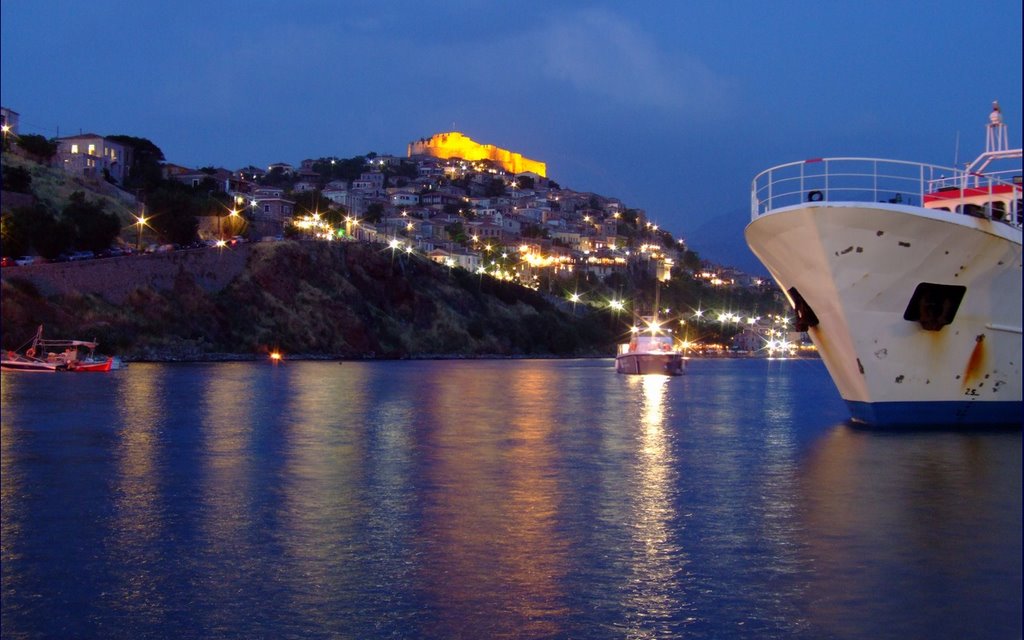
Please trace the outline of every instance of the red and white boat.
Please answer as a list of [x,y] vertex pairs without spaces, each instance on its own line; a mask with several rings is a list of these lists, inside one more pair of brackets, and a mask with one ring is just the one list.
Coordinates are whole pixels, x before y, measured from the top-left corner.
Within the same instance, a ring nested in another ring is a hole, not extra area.
[[68,371],[73,372],[106,372],[114,368],[114,358],[110,356],[102,356],[95,353],[98,343],[94,341],[68,340],[52,340],[43,338],[43,327],[40,326],[24,352],[5,351],[0,359],[0,369],[9,371],[48,372]]

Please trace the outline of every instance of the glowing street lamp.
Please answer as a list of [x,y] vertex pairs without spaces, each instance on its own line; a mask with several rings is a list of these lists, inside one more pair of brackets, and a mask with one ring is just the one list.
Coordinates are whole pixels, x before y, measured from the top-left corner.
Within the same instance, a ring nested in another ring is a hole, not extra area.
[[568,296],[573,306],[572,308],[573,310],[574,317],[576,313],[576,308],[577,304],[581,301],[581,297],[578,292],[574,292]]
[[142,231],[146,221],[144,214],[137,217],[137,251],[141,252],[141,247]]

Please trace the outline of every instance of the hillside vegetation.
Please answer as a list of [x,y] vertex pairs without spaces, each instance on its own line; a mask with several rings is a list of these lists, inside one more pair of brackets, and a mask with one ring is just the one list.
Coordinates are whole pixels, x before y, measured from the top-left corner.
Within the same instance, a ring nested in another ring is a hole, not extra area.
[[130,196],[104,181],[86,178],[6,152],[3,156],[4,169],[19,168],[28,172],[31,177],[31,193],[41,204],[54,211],[59,211],[70,201],[73,193],[82,191],[91,201],[101,204],[105,210],[116,213],[126,227],[130,227],[133,220],[133,203]]
[[172,290],[159,291],[145,286],[134,291],[122,305],[114,305],[89,292],[43,297],[28,278],[9,277],[2,285],[3,347],[14,348],[33,334],[37,324],[44,324],[49,335],[99,340],[104,349],[130,359],[197,360],[222,357],[226,354],[256,355],[280,348],[285,354],[345,358],[387,358],[449,356],[610,356],[623,327],[596,312],[574,315],[535,291],[457,269],[448,269],[420,257],[405,256],[367,244],[302,243],[289,241],[264,245],[252,253],[246,270],[222,291],[208,294],[188,272],[179,273]]

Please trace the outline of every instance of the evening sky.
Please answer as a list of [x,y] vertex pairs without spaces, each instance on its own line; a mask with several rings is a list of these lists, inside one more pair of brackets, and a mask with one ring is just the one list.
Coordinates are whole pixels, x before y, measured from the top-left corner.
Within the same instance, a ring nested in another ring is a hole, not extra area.
[[896,0],[747,2],[602,2],[455,0],[440,2],[289,1],[205,2],[4,0],[0,6],[0,87],[3,105],[21,114],[21,132],[63,136],[85,132],[150,138],[176,165],[236,168],[328,156],[348,157],[368,153],[404,155],[409,141],[451,129],[547,163],[550,177],[565,187],[622,199],[711,259],[761,272],[743,244],[742,231],[749,218],[750,181],[759,170],[788,161],[829,155],[887,157],[946,165],[967,161],[984,149],[984,128],[993,100],[999,100],[1010,128],[1010,145],[1021,146],[1021,0],[906,2]]

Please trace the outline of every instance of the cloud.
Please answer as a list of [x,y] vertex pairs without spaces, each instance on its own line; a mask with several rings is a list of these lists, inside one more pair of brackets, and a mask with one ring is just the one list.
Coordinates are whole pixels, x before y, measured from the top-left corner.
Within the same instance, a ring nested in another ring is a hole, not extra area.
[[717,74],[698,58],[682,53],[659,50],[656,39],[614,13],[601,9],[581,11],[573,15],[559,18],[529,36],[540,55],[539,65],[541,73],[553,80],[570,86],[583,95],[601,97],[618,103],[682,111],[693,114],[717,110],[728,104],[733,84],[726,78]]

